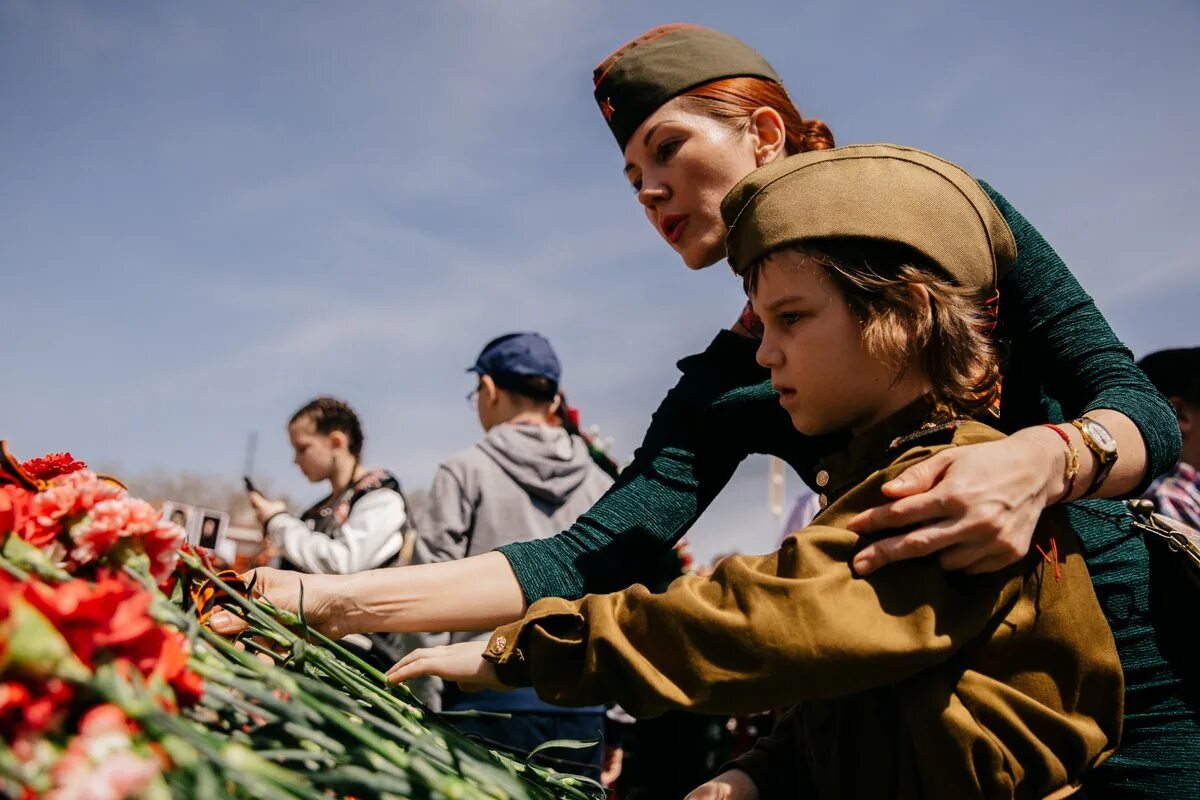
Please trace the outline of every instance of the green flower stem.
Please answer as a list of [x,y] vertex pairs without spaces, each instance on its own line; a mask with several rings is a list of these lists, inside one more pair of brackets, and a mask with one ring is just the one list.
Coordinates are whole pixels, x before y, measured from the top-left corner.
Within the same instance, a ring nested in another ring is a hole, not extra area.
[[5,572],[18,581],[26,581],[29,577],[29,573],[19,567],[6,559],[0,555],[0,568]]
[[412,785],[408,776],[381,776],[363,767],[352,765],[348,765],[312,775],[314,783],[340,789],[347,792],[357,792],[364,788],[390,796],[401,798],[417,797],[421,795],[414,794]]
[[[444,735],[454,740],[453,751],[436,729],[442,727],[441,719],[426,710],[405,687],[387,685],[383,673],[323,634],[306,626],[302,616],[277,608],[262,598],[244,598],[194,557],[185,557],[185,563],[227,593],[223,603],[231,611],[239,610],[253,633],[291,649],[280,667],[265,666],[250,652],[267,649],[246,641],[247,651],[238,650],[226,639],[201,626],[197,636],[204,644],[199,661],[210,660],[205,677],[248,699],[235,705],[242,714],[278,713],[283,720],[282,733],[325,751],[316,757],[308,749],[289,747],[281,739],[274,751],[300,762],[324,761],[327,768],[310,776],[316,784],[412,797],[414,778],[436,796],[469,800],[492,798],[570,798],[574,800],[593,800],[598,794],[586,783],[495,754],[448,728]],[[291,701],[283,703],[262,684],[288,693]],[[340,745],[343,754],[337,758],[328,754],[337,752],[330,744]],[[351,761],[329,769],[329,761],[339,762],[343,757]],[[482,786],[473,784],[464,778],[476,779]]]
[[242,595],[231,587],[222,579],[208,568],[198,557],[182,551],[179,558],[188,566],[204,575],[218,587],[224,591],[227,598],[239,606],[253,619],[265,627],[264,633],[269,630],[281,637],[289,644],[293,644],[298,637],[268,614],[264,613],[255,603]]
[[295,761],[319,763],[326,767],[336,767],[338,763],[337,759],[330,755],[322,752],[303,748],[279,749],[256,750],[259,756],[273,762],[284,762]]

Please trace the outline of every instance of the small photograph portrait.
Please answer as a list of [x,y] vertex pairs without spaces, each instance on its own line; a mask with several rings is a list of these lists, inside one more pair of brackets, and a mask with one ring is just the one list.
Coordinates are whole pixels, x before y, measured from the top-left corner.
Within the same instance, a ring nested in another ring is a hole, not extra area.
[[185,531],[187,541],[193,541],[197,527],[199,514],[197,508],[188,504],[172,501],[167,501],[162,504],[161,509],[162,516],[171,523],[177,525]]
[[215,549],[221,532],[222,524],[222,519],[216,516],[212,516],[205,514],[202,518],[198,543],[198,547],[211,550]]

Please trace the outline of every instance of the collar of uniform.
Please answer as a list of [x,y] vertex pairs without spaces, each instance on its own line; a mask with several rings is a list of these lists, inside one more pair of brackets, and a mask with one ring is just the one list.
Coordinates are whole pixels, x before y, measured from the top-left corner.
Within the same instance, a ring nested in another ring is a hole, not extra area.
[[925,395],[872,427],[851,438],[845,446],[829,453],[813,466],[809,484],[816,486],[822,500],[821,509],[832,502],[873,472],[886,466],[909,447],[945,443],[952,439],[955,425],[952,416],[929,395]]

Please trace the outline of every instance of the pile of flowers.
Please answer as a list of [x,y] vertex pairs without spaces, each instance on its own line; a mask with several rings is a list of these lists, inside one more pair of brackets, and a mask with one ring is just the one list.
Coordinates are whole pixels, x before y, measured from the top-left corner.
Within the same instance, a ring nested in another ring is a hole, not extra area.
[[[597,784],[523,764],[485,749],[421,706],[404,687],[389,686],[378,671],[306,625],[302,617],[270,606],[232,573],[220,572],[209,559],[184,545],[184,532],[112,479],[98,475],[64,452],[19,464],[0,441],[0,796],[57,800],[191,797],[269,800],[289,798],[566,798],[590,800],[602,795]],[[237,613],[249,623],[246,633],[231,642],[201,624],[218,607]]]

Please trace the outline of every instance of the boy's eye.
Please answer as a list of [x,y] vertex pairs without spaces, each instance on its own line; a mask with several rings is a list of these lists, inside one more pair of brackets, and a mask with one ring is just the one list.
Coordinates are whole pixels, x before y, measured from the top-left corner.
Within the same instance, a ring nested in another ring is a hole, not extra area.
[[795,324],[807,316],[806,314],[798,312],[787,312],[779,315],[780,322],[785,326],[790,326]]

